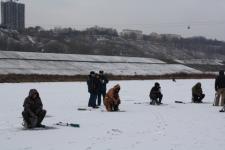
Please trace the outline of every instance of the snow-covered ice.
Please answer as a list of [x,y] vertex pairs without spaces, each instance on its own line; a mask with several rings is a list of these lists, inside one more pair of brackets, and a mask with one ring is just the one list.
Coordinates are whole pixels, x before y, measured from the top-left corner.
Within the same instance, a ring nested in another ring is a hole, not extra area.
[[[151,149],[160,150],[219,150],[224,149],[225,145],[224,139],[225,127],[225,113],[218,113],[219,107],[213,107],[212,104],[214,97],[214,80],[178,80],[175,83],[170,80],[159,80],[164,97],[162,102],[166,104],[162,106],[154,106],[148,105],[150,88],[154,85],[155,80],[149,81],[110,81],[108,88],[118,83],[121,85],[121,89],[120,96],[122,100],[120,107],[121,110],[126,110],[126,112],[102,112],[104,107],[91,111],[77,111],[77,107],[86,107],[88,100],[87,86],[85,82],[46,83],[40,83],[0,84],[0,93],[1,97],[0,104],[0,150],[70,150],[74,149],[81,150],[147,150]],[[81,128],[63,127],[59,126],[57,129],[47,130],[21,130],[21,124],[22,120],[21,115],[23,102],[28,93],[30,88],[36,88],[39,92],[45,108],[48,112],[46,117],[43,123],[50,126],[59,121],[74,123],[79,123]],[[194,104],[190,103],[182,104],[177,104],[173,102],[176,100],[190,102],[191,98],[191,88],[195,83],[200,81],[202,83],[203,91],[206,95],[205,100],[206,104]]]

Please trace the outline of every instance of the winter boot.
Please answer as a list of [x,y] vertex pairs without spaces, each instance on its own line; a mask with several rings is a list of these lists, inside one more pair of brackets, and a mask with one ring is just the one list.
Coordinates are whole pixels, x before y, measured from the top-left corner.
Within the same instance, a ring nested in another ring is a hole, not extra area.
[[153,100],[150,102],[150,105],[156,105],[156,100],[151,99]]

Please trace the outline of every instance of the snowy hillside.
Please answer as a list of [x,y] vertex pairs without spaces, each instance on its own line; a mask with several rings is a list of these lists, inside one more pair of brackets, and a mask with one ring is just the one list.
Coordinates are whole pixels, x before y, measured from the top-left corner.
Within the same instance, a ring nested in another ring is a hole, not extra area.
[[[0,106],[2,106],[0,110],[0,144],[2,150],[69,150],[73,149],[82,150],[147,150],[151,149],[160,150],[222,150],[225,146],[224,138],[225,128],[224,113],[218,113],[219,107],[213,107],[212,102],[214,98],[214,80],[178,80],[175,83],[170,80],[157,81],[161,84],[164,96],[163,101],[166,105],[158,106],[152,106],[148,105],[149,100],[148,96],[149,92],[155,81],[114,81],[109,83],[108,88],[118,83],[121,85],[121,89],[120,96],[122,100],[120,107],[121,110],[126,110],[126,112],[102,112],[104,106],[97,110],[87,111],[78,111],[77,107],[86,107],[88,99],[87,86],[85,82],[67,83],[38,83],[16,84],[0,84],[0,93],[1,97]],[[21,124],[22,120],[21,116],[23,100],[27,95],[30,88],[36,88],[40,93],[45,108],[48,112],[43,124],[56,127],[56,129],[48,130],[21,130]],[[203,92],[206,93],[205,104],[177,104],[173,102],[179,100],[186,102],[190,102],[191,96],[191,87],[198,81],[202,82]],[[53,124],[60,121],[80,124],[80,128],[54,126]]]
[[0,51],[0,60],[1,58],[8,59],[28,59],[43,60],[62,61],[66,61],[83,62],[81,61],[88,62],[119,62],[130,63],[128,62],[135,63],[157,63],[159,64],[166,63],[162,61],[157,59],[151,58],[130,57],[111,56],[92,55],[88,55],[70,54],[64,54],[46,53],[41,53],[25,52],[7,51]]
[[126,57],[114,56],[99,56],[93,55],[57,54],[40,53],[22,52],[10,52],[0,51],[0,74],[37,74],[60,75],[87,75],[92,70],[96,71],[103,70],[108,74],[119,75],[158,75],[178,73],[200,73],[200,71],[191,68],[180,64],[167,64],[163,61],[151,58]]
[[190,64],[205,65],[224,65],[222,60],[214,59],[187,59],[185,60],[174,60],[177,62],[183,64]]

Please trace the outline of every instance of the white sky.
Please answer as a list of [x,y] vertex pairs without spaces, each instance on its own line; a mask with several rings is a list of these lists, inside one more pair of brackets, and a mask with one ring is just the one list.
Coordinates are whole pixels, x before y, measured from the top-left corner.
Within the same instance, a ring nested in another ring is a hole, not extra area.
[[[181,34],[183,36],[197,36],[201,35],[210,38],[216,38],[221,40],[225,40],[225,0],[19,0],[26,4],[26,26],[30,26],[39,25],[45,28],[64,27],[70,27],[78,29],[83,29],[87,27],[96,25],[106,27],[112,27],[117,29],[120,31],[125,28],[136,29],[142,30],[146,35],[152,32]],[[192,26],[190,30],[186,29],[188,25]]]

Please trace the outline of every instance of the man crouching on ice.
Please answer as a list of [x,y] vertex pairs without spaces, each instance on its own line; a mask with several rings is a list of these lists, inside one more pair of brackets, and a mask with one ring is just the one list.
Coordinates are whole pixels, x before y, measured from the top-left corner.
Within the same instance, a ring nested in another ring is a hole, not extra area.
[[120,85],[118,84],[116,85],[108,91],[106,95],[104,100],[104,104],[106,108],[107,111],[118,111],[119,109],[119,104],[121,103],[119,95],[120,87]]
[[149,96],[151,100],[150,105],[157,105],[155,104],[159,105],[163,103],[161,103],[163,96],[161,92],[161,88],[159,83],[157,81],[154,86],[151,90]]
[[43,105],[39,96],[39,94],[37,90],[35,89],[31,89],[28,96],[25,100],[23,105],[24,109],[24,112],[23,110],[22,114],[24,121],[24,126],[27,128],[44,127],[46,127],[45,126],[41,124],[41,123],[44,118],[46,114],[46,110],[43,109]]

